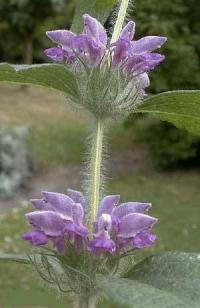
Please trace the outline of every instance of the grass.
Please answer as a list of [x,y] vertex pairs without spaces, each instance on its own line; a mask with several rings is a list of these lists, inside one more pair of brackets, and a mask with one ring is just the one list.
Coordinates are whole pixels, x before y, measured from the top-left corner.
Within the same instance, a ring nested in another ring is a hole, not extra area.
[[[158,242],[154,249],[145,251],[138,255],[138,260],[148,254],[156,252],[173,250],[184,251],[200,251],[199,233],[200,227],[199,223],[200,207],[199,203],[200,197],[200,171],[182,171],[163,173],[148,169],[139,171],[129,172],[109,181],[109,190],[113,193],[121,193],[122,201],[131,200],[146,201],[154,203],[150,213],[159,218],[159,224],[155,227],[155,231],[159,238]],[[40,168],[50,168],[57,165],[78,164],[82,158],[82,152],[85,148],[84,139],[87,132],[85,124],[88,118],[81,117],[63,104],[63,97],[54,92],[47,92],[41,89],[34,90],[29,88],[22,91],[19,87],[0,86],[1,93],[0,98],[0,122],[8,124],[28,124],[31,128],[31,135],[29,141]],[[10,297],[17,306],[31,302],[36,305],[43,304],[48,298],[48,307],[68,307],[57,300],[53,292],[47,292],[42,284],[38,283],[34,276],[26,266],[11,264],[0,263],[0,304],[8,303]],[[28,228],[23,215],[30,208],[15,209],[0,219],[0,252],[28,252],[29,246],[20,239],[22,233]],[[111,138],[113,149],[128,149],[133,146],[129,130],[125,131],[121,125],[113,125],[111,132]]]
[[[39,168],[44,168],[60,164],[77,164],[81,159],[81,154],[84,148],[84,143],[83,141],[86,134],[85,122],[85,118],[80,116],[65,103],[65,98],[57,92],[49,91],[48,92],[41,88],[34,89],[30,87],[26,88],[23,90],[18,86],[2,86],[1,84],[0,89],[1,93],[0,98],[0,106],[1,110],[0,117],[0,123],[15,125],[27,125],[30,129],[29,142],[34,156],[35,156]],[[7,95],[9,91],[11,95]]]
[[[29,143],[32,150],[33,154],[37,161],[38,168],[47,168],[60,165],[73,164],[77,164],[81,162],[83,157],[82,153],[87,152],[87,144],[85,144],[86,137],[89,133],[87,126],[89,117],[75,111],[65,102],[65,98],[57,92],[51,91],[47,91],[41,88],[34,89],[30,87],[23,89],[18,86],[10,86],[0,85],[0,123],[7,125],[26,125],[30,128]],[[132,133],[128,131],[125,132],[122,126],[118,125],[113,125],[111,132],[111,137],[113,148],[125,148],[130,146],[129,138]]]

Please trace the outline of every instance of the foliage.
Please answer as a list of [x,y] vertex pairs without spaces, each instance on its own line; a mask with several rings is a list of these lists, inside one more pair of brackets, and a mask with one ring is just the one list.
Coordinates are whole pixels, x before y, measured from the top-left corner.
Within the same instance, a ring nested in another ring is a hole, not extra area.
[[162,253],[146,258],[128,273],[127,276],[130,279],[135,279],[143,283],[149,284],[161,290],[165,290],[179,296],[190,303],[197,303],[200,299],[199,286],[200,288],[200,278],[199,274],[200,270],[200,254],[196,253],[172,252],[168,252],[166,253]]
[[180,167],[191,167],[200,165],[199,155],[200,149],[200,138],[182,129],[178,129],[172,125],[166,122],[154,121],[149,121],[148,122],[146,118],[142,123],[136,123],[136,127],[133,128],[137,130],[138,138],[141,138],[146,143],[149,150],[149,153],[153,162],[154,166],[163,169],[170,169]]
[[196,253],[171,252],[155,255],[147,258],[132,268],[131,273],[126,274],[129,279],[98,276],[98,281],[99,285],[110,299],[111,299],[118,304],[129,307],[141,308],[145,307],[160,308],[169,307],[173,308],[178,307],[190,307],[194,308],[199,306],[199,300],[200,280],[199,276],[200,270],[200,254]]
[[[144,103],[135,108],[135,113],[149,114],[172,123],[193,133],[200,134],[200,91],[173,91],[151,96],[144,100]],[[53,64],[26,66],[14,66],[7,64],[0,64],[0,81],[6,81],[24,84],[42,85],[46,87],[58,90],[67,95],[69,99],[71,99],[75,102],[79,103],[79,91],[77,82],[74,74],[68,70],[65,66]],[[189,104],[191,108],[187,108]]]
[[[95,271],[96,269],[95,260],[91,260],[91,256],[87,256],[84,254],[79,255],[78,259],[75,253],[64,256],[55,255],[41,250],[39,253],[30,255],[28,258],[22,255],[12,255],[0,254],[0,260],[15,261],[24,264],[34,265],[41,278],[52,284],[56,284],[61,292],[65,293],[67,289],[73,286],[73,290],[77,293],[89,292],[87,290],[91,288],[93,294],[96,284],[108,297],[118,305],[139,308],[146,307],[148,302],[148,307],[156,308],[179,307],[198,307],[199,297],[200,280],[199,276],[200,268],[199,253],[184,253],[180,252],[174,253],[164,253],[146,258],[135,266],[126,274],[126,278],[120,278],[112,277],[111,270],[107,269],[110,274],[105,276],[97,274],[95,280]],[[97,268],[99,272],[105,272],[104,268],[105,264],[102,264],[101,268]],[[79,266],[75,269],[71,264],[78,262]],[[66,286],[65,281],[67,277],[71,277]],[[87,274],[84,272],[87,268]],[[91,269],[94,273],[91,275]],[[85,268],[86,262],[88,266]],[[93,284],[90,286],[90,281]]]
[[179,89],[191,89],[200,88],[200,80],[199,76],[200,64],[200,52],[199,23],[200,8],[198,0],[194,0],[190,1],[186,0],[174,0],[173,2],[166,0],[161,1],[157,0],[142,0],[138,1],[135,1],[135,7],[131,15],[136,21],[138,26],[137,29],[138,38],[145,34],[146,35],[157,35],[161,34],[168,37],[168,41],[163,52],[166,56],[166,60],[156,73],[152,74],[151,79],[152,80],[150,92],[156,93],[163,91]]
[[135,112],[144,114],[148,114],[158,118],[172,123],[178,127],[186,129],[191,132],[198,135],[200,132],[200,90],[195,91],[176,91],[166,92],[151,96],[144,100],[144,103],[139,106],[135,111]]
[[83,28],[82,23],[82,15],[86,13],[98,19],[102,24],[105,23],[113,8],[117,1],[118,0],[93,0],[91,4],[91,0],[74,0],[76,9],[75,14],[72,25],[72,31],[77,32],[81,32],[82,28]]
[[[24,63],[31,64],[33,59],[32,60],[33,54],[36,55],[34,48],[38,43],[41,49],[40,34],[40,27],[48,21],[51,22],[53,16],[57,21],[58,16],[63,10],[67,11],[67,7],[71,7],[69,1],[67,1],[67,5],[64,0],[59,1],[55,0],[43,0],[41,6],[41,1],[37,0],[33,1],[29,0],[1,0],[0,5],[0,26],[2,38],[0,45],[0,57],[4,59],[9,59],[9,61],[17,60],[17,62],[21,61],[22,57]],[[44,38],[44,33],[42,35]]]
[[20,186],[25,185],[27,180],[31,174],[33,165],[31,159],[26,143],[27,131],[27,127],[3,127],[0,131],[0,196],[4,198],[9,198],[13,196],[16,191]]
[[[179,164],[186,163],[196,158],[196,162],[198,165],[199,147],[199,138],[194,135],[199,135],[200,131],[200,91],[188,91],[177,91],[165,92],[157,95],[153,95],[146,98],[143,104],[136,109],[136,114],[146,114],[173,124],[179,128],[184,128],[193,134],[189,134],[183,130],[179,130],[168,124],[149,124],[147,120],[145,126],[137,131],[142,134],[142,138],[148,143],[153,162],[157,167],[166,168],[174,167]],[[134,123],[134,119],[135,113],[133,113],[126,122],[131,127]]]
[[99,287],[103,290],[110,300],[111,300],[115,303],[115,307],[138,308],[143,308],[147,307],[152,308],[180,308],[180,307],[184,308],[188,307],[182,300],[170,293],[158,289],[146,284],[138,282],[137,280],[133,280],[121,278],[108,277],[104,277],[99,275],[98,278],[98,283]]
[[[148,35],[152,34],[157,35],[161,34],[168,37],[168,42],[163,52],[166,56],[166,61],[151,77],[152,82],[149,91],[154,93],[174,89],[192,89],[200,87],[199,68],[200,63],[199,59],[200,49],[199,22],[200,8],[198,0],[176,0],[172,2],[165,0],[161,1],[157,0],[141,0],[135,2],[135,6],[130,16],[137,22],[137,39],[143,35]],[[45,0],[46,3],[39,4],[40,10],[38,10],[38,1],[20,0],[1,0],[0,7],[0,29],[2,38],[0,44],[0,61],[21,62],[26,49],[24,35],[24,31],[31,31],[33,38],[33,54],[34,60],[44,61],[43,48],[49,46],[44,34],[46,30],[50,30],[58,28],[69,28],[73,15],[75,0],[64,0],[60,1],[52,0]],[[105,0],[104,2],[100,1],[98,2],[110,5],[111,1]],[[80,14],[81,8],[79,0],[79,18],[79,22],[81,22]],[[92,8],[89,1],[89,8],[86,12],[91,12]],[[28,10],[26,2],[29,3]],[[6,7],[6,14],[3,8]]]
[[28,66],[26,65],[18,65],[0,64],[0,81],[7,81],[15,83],[24,84],[30,84],[43,86],[49,88],[58,90],[65,94],[70,98],[73,97],[76,101],[78,98],[78,91],[76,81],[73,73],[67,70],[67,68],[62,65],[50,64],[44,64]]

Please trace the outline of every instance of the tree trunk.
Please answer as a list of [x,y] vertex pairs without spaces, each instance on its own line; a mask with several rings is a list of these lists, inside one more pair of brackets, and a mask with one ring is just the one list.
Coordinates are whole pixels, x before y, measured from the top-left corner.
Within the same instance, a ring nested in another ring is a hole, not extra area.
[[25,48],[24,59],[24,63],[29,65],[32,64],[33,60],[33,40],[31,36],[27,38],[25,42]]

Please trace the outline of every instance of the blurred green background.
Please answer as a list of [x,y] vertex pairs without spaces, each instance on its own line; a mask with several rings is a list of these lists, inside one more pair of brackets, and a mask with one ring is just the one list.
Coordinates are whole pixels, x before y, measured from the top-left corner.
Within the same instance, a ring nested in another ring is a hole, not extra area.
[[[195,89],[200,87],[200,80],[199,76],[200,64],[199,58],[200,52],[200,37],[199,33],[200,23],[200,5],[198,0],[179,0],[169,1],[165,0],[161,1],[157,0],[141,0],[136,2],[130,15],[136,21],[137,25],[136,38],[146,35],[163,35],[168,37],[168,42],[164,48],[162,48],[162,52],[167,55],[167,61],[160,66],[156,74],[152,74],[151,91],[156,92],[177,89]],[[74,0],[68,0],[33,0],[0,0],[0,31],[1,35],[0,48],[0,58],[2,63],[4,61],[22,63],[36,63],[46,61],[43,52],[44,47],[51,47],[51,43],[45,36],[45,31],[54,29],[65,28],[69,29],[73,17],[74,9]]]
[[[199,217],[200,213],[200,183],[199,154],[200,142],[198,137],[179,130],[168,124],[161,124],[147,117],[136,118],[134,115],[119,124],[113,123],[107,137],[107,143],[111,146],[108,164],[108,185],[107,190],[111,193],[120,193],[123,201],[130,200],[146,201],[154,203],[151,213],[160,219],[155,229],[159,239],[154,249],[145,251],[136,255],[138,261],[146,255],[155,252],[172,250],[191,251],[200,251],[199,235],[200,227]],[[26,179],[21,188],[16,192],[12,200],[0,199],[0,252],[28,252],[30,247],[19,238],[28,227],[23,214],[31,209],[27,202],[29,198],[39,197],[40,190],[56,190],[63,193],[67,187],[80,188],[83,166],[82,162],[87,156],[87,143],[85,139],[88,133],[87,123],[88,119],[85,115],[81,115],[71,109],[60,94],[40,88],[23,87],[0,84],[0,124],[4,126],[28,126],[30,130],[26,143],[34,166],[31,177]],[[150,75],[151,81],[150,93],[179,89],[200,89],[200,17],[200,0],[162,0],[138,0],[130,14],[137,24],[136,38],[146,35],[163,35],[168,37],[168,42],[161,52],[166,55],[166,60],[155,72]],[[51,47],[51,43],[45,36],[45,31],[54,29],[65,28],[69,29],[74,11],[74,2],[70,0],[0,0],[0,62],[23,63],[40,63],[49,61],[44,57],[43,48]],[[65,301],[57,298],[53,291],[47,291],[45,287],[26,266],[0,263],[0,305],[23,305],[28,304],[52,307],[67,307]],[[0,175],[3,168],[0,161]]]

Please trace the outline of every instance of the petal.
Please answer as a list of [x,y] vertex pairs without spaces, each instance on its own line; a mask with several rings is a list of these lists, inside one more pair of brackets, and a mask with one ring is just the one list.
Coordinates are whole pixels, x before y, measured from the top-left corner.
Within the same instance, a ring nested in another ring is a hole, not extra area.
[[53,31],[47,31],[46,34],[52,41],[62,46],[66,46],[71,47],[72,45],[73,39],[76,35],[72,32],[67,30],[57,30]]
[[45,209],[45,205],[48,203],[42,199],[31,199],[30,201],[35,208],[39,210],[44,210]]
[[60,48],[48,48],[50,49],[45,49],[44,52],[46,56],[50,58],[54,61],[59,62],[63,61],[64,57],[64,51]]
[[150,81],[147,73],[142,73],[144,74],[140,74],[138,77],[138,81],[139,80],[143,89],[144,89],[150,86]]
[[26,214],[27,219],[28,219],[30,224],[34,226],[36,228],[42,231],[47,235],[50,236],[55,237],[63,235],[65,227],[66,224],[64,222],[61,216],[55,212],[51,211],[35,211],[37,212],[33,212]]
[[103,214],[105,213],[106,214],[110,214],[112,211],[114,207],[118,205],[120,199],[120,195],[110,195],[105,197],[104,197],[100,203],[100,205],[97,217],[99,217]]
[[140,65],[142,64],[143,66],[144,59],[143,55],[131,55],[133,56],[129,56],[126,66],[126,70],[129,72],[131,72],[135,71],[139,64]]
[[35,208],[42,211],[55,211],[55,208],[49,203],[45,200],[43,199],[31,199],[30,201]]
[[107,231],[109,232],[111,230],[112,226],[112,220],[110,215],[108,214],[103,214],[99,217],[98,222],[98,232]]
[[72,50],[71,48],[64,46],[62,46],[62,50],[64,51],[64,55],[66,59],[66,61],[68,64],[72,64],[74,63],[76,59],[76,55],[75,54]]
[[151,204],[149,203],[131,202],[126,202],[128,203],[124,203],[114,209],[112,213],[113,216],[117,216],[120,219],[125,216],[131,213],[143,213],[151,207]]
[[43,191],[42,194],[46,200],[48,202],[52,205],[55,210],[56,211],[64,216],[67,220],[71,218],[72,216],[72,206],[74,203],[74,202],[71,198],[66,195],[60,193],[50,192]]
[[143,89],[141,91],[141,97],[143,97],[144,98],[148,96],[147,92]]
[[129,214],[123,217],[119,223],[119,231],[117,235],[120,237],[125,238],[129,238],[134,236],[140,232],[145,230],[153,226],[157,221],[157,219],[153,217],[139,213],[132,213],[134,214]]
[[91,38],[87,36],[89,35],[83,34],[76,36],[73,43],[73,49],[77,56],[78,56],[84,60],[85,61],[92,65],[98,65],[101,61],[101,60],[105,53],[105,48],[103,47],[101,47]]
[[155,67],[165,60],[165,56],[157,53],[149,53],[151,54],[147,54],[142,57],[144,57],[143,60],[144,63],[147,68],[146,70],[148,71],[151,70],[155,69]]
[[133,41],[132,44],[132,53],[135,54],[142,54],[150,52],[156,49],[161,47],[167,40],[167,38],[166,37],[156,36],[146,36],[137,41]]
[[35,230],[28,232],[23,235],[22,238],[23,239],[29,241],[32,245],[37,246],[43,245],[47,244],[48,240],[48,238],[44,232],[36,230]]
[[81,35],[77,35],[73,40],[73,46],[72,44],[73,49],[77,55],[85,54],[87,51],[87,40],[88,38],[86,34],[79,34]]
[[102,59],[105,54],[106,50],[106,48],[99,46],[98,46],[94,40],[88,38],[87,41],[87,49],[89,56],[89,64],[94,65],[99,65]]
[[84,207],[85,207],[87,203],[86,200],[85,196],[79,191],[74,190],[70,189],[67,189],[67,192],[69,196],[75,203],[79,203]]
[[127,71],[130,72],[134,72],[135,74],[139,74],[152,70],[158,65],[165,59],[165,56],[162,55],[157,53],[147,53],[149,54],[138,55],[134,55],[131,57],[130,57],[128,62],[126,66]]
[[78,225],[73,223],[67,223],[65,227],[65,233],[69,234],[73,239],[74,234],[78,235],[84,238],[88,236],[89,232],[87,228],[86,227],[82,225]]
[[77,203],[73,205],[72,208],[72,215],[73,221],[77,224],[82,224],[84,216],[84,211],[82,205],[78,203]]
[[111,239],[110,238],[107,234],[101,234],[101,235],[96,237],[92,240],[89,242],[88,247],[89,251],[94,251],[97,256],[101,255],[102,252],[107,251],[113,254],[114,254],[116,250],[116,246],[115,242]]
[[84,30],[86,34],[87,34],[98,43],[100,43],[104,45],[105,47],[107,44],[107,36],[106,31],[101,23],[99,22],[94,18],[87,14],[85,14],[84,16],[83,14],[84,24]]
[[134,36],[135,32],[135,23],[133,21],[129,21],[125,27],[123,29],[120,36],[121,39],[130,40],[132,40]]
[[123,39],[119,39],[116,43],[112,44],[113,55],[112,62],[112,67],[115,68],[122,64],[125,59],[126,59],[129,54],[131,45],[130,41]]
[[156,235],[151,233],[147,231],[143,231],[139,233],[134,237],[133,242],[134,247],[141,249],[148,247],[151,247],[154,243],[156,241],[157,237]]

